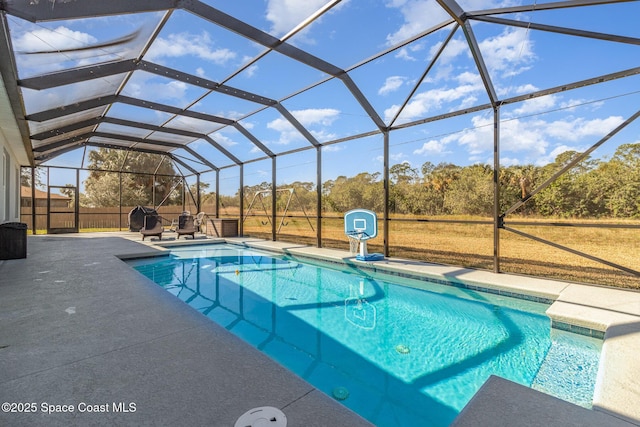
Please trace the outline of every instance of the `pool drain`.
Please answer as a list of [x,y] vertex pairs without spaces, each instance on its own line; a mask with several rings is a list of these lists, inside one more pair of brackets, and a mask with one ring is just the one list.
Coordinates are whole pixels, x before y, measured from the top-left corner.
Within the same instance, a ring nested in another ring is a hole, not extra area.
[[349,391],[344,387],[337,387],[333,389],[332,393],[335,399],[340,400],[344,400],[348,398],[349,396]]
[[251,409],[238,418],[234,426],[235,427],[287,427],[287,420],[285,414],[277,408],[273,407],[260,407]]

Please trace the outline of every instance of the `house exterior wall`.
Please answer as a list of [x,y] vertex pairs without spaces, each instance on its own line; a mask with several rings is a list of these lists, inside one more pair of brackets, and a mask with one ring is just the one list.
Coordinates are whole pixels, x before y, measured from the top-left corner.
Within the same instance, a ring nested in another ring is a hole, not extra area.
[[[50,201],[50,206],[53,208],[59,207],[64,208],[69,208],[72,202],[71,198],[55,194],[51,194]],[[29,187],[21,187],[21,200],[20,204],[23,208],[32,206],[32,189]],[[35,189],[35,207],[47,208],[48,193],[39,189]]]
[[20,218],[20,166],[16,157],[12,151],[4,134],[0,128],[0,154],[1,158],[0,163],[0,222],[17,222]]
[[31,149],[27,149],[17,122],[12,113],[13,109],[4,82],[4,75],[0,75],[0,222],[20,222],[20,166],[29,165],[32,161]]

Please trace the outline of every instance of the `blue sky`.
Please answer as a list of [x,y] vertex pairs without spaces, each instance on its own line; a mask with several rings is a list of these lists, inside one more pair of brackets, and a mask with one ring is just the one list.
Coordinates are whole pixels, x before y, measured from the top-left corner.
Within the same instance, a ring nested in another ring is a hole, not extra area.
[[[296,26],[325,5],[326,1],[273,0],[232,2],[219,0],[204,2],[347,71],[385,123],[389,124],[423,75],[426,68],[453,28],[446,27],[368,63],[367,59],[440,23],[448,16],[433,0],[339,1],[321,17],[302,31],[295,31]],[[313,87],[328,77],[320,71],[273,52],[255,60],[266,48],[182,10],[173,11],[143,59],[277,100],[322,143],[377,129],[373,122],[342,82],[335,79]],[[501,107],[501,161],[502,165],[547,164],[565,150],[584,151],[638,110],[640,98],[640,79],[636,76],[542,97]],[[503,99],[640,66],[639,45],[609,42],[499,24],[475,22],[471,25],[499,99]],[[29,53],[17,55],[20,78],[73,67],[138,56],[148,36],[163,18],[162,12],[32,24],[10,15],[9,19],[15,51]],[[136,70],[123,87],[121,94],[236,120],[276,154],[310,145],[308,141],[272,107],[247,116],[260,108],[256,103],[214,93],[207,95],[205,89]],[[417,169],[425,162],[450,162],[462,165],[493,162],[493,113],[489,110],[391,132],[390,141],[391,164],[407,162]],[[400,124],[487,103],[489,99],[462,32],[458,30],[394,123]],[[500,15],[506,19],[640,38],[640,28],[634,20],[640,10],[640,2],[626,2],[617,4]],[[235,129],[188,118],[173,118],[168,114],[116,103],[107,115],[159,124],[207,133],[243,161],[265,156]],[[382,136],[332,145],[323,149],[323,179],[382,171]],[[43,91],[23,90],[28,114],[115,92],[123,82],[124,74]],[[315,154],[313,150],[278,158],[278,182],[315,181]],[[609,156],[619,144],[640,142],[640,125],[632,125],[593,155]],[[270,160],[245,165],[245,185],[271,180]],[[32,54],[36,52],[91,46],[134,33],[134,40],[118,47],[50,54]],[[189,145],[218,166],[230,165],[231,161],[201,139]],[[458,2],[464,9],[476,10],[525,4],[521,1],[471,0]],[[80,166],[81,153],[76,150],[51,160],[48,164]],[[237,185],[237,168],[222,171],[221,184],[228,181],[229,191]],[[100,131],[145,134],[126,128],[102,123]],[[157,134],[151,138],[172,140],[167,134]],[[33,123],[36,130],[50,125]],[[303,88],[313,88],[291,97]]]

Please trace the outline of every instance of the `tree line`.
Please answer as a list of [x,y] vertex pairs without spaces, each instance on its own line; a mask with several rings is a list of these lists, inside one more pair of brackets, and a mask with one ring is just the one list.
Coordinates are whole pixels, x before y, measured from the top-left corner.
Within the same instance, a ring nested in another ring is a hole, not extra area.
[[[552,181],[532,198],[530,193],[547,181],[572,162],[580,153],[573,151],[567,151],[557,156],[553,162],[543,166],[525,165],[501,167],[499,172],[500,196],[500,211],[503,212],[524,199],[528,200],[515,212],[523,215],[562,218],[640,218],[640,143],[620,145],[610,159],[593,159],[588,156]],[[427,161],[418,170],[407,163],[394,164],[389,171],[390,186],[389,209],[394,214],[421,216],[454,215],[493,216],[494,198],[493,168],[487,165],[460,166],[445,162],[437,164]],[[343,213],[354,208],[364,208],[379,212],[384,211],[383,183],[380,173],[363,172],[351,177],[341,176],[324,182],[322,186],[323,212]],[[308,182],[295,182],[278,188],[292,187],[306,210],[315,212],[316,201],[315,184]],[[245,186],[245,208],[256,192],[270,190],[271,184],[265,182],[254,186]],[[238,194],[221,198],[225,206],[238,206]],[[277,207],[281,213],[287,203],[286,194],[278,194]],[[292,202],[290,209],[297,210]]]
[[[515,212],[524,215],[561,218],[640,218],[640,143],[620,145],[610,159],[594,159],[588,156],[554,180],[550,179],[574,160],[580,153],[568,151],[557,156],[553,162],[543,166],[523,165],[501,167],[498,176],[500,187],[500,211],[503,212],[524,199],[528,200]],[[389,171],[389,210],[394,214],[421,216],[453,215],[492,216],[494,207],[494,175],[491,166],[481,164],[461,166],[445,162],[436,164],[427,161],[418,169],[407,163],[394,164]],[[89,155],[89,175],[84,183],[85,191],[80,196],[80,206],[95,207],[117,206],[121,199],[124,206],[151,205],[153,199],[158,203],[166,198],[166,204],[181,204],[182,183],[171,163],[154,154],[119,151],[100,148]],[[343,213],[355,207],[384,212],[384,184],[380,173],[363,172],[351,177],[341,176],[324,182],[321,189],[322,193],[323,212]],[[299,181],[277,187],[282,190],[294,188],[296,192],[282,191],[277,192],[277,211],[282,212],[289,204],[289,211],[304,211],[315,214],[317,199],[315,183]],[[271,183],[264,182],[257,185],[244,187],[244,206],[247,210],[253,200],[255,210],[270,213],[271,199]],[[239,190],[234,196],[220,196],[221,208],[239,207]],[[216,193],[209,192],[206,182],[201,188],[203,204],[212,204]],[[129,172],[154,170],[156,175],[129,173],[121,175],[104,170],[115,170]],[[31,177],[26,173],[23,177],[25,185]],[[539,185],[549,182],[542,190],[536,191]],[[197,194],[195,188],[184,188],[193,194]],[[532,190],[537,193],[530,198]]]

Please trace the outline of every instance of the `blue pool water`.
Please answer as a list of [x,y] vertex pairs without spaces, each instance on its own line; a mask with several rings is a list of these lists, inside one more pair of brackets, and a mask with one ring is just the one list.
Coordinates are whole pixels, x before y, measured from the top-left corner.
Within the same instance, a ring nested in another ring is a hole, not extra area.
[[323,265],[317,262],[309,263],[256,250],[216,244],[173,248],[169,257],[129,261],[132,266],[189,305],[259,349],[324,392],[340,401],[378,426],[447,426],[490,375],[498,375],[586,407],[591,405],[601,346],[600,340],[553,329],[544,313],[548,305],[458,287],[374,273],[352,266]]

